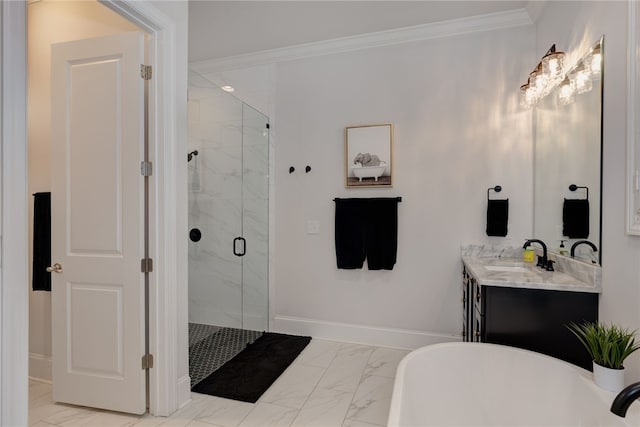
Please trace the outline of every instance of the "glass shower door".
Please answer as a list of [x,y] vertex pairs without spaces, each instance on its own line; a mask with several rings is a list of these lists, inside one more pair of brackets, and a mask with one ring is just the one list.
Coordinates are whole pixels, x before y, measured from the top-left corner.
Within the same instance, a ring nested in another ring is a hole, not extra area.
[[189,90],[189,136],[188,147],[189,219],[189,323],[262,331],[268,329],[268,183],[269,147],[268,118],[198,75],[191,72]]
[[242,260],[243,301],[242,305],[244,329],[266,331],[268,327],[268,262],[268,206],[269,140],[268,117],[244,103],[243,108],[243,182],[242,186],[243,218],[243,226],[242,235],[246,242],[246,250]]

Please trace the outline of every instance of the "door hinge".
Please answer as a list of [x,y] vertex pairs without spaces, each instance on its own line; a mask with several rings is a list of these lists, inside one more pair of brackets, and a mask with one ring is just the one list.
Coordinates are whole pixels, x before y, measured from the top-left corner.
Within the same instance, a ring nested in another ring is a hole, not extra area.
[[152,76],[152,66],[148,65],[141,64],[140,69],[141,78],[145,80],[150,80]]
[[141,260],[141,272],[144,273],[149,273],[153,271],[153,263],[151,258],[145,258]]
[[153,355],[151,354],[147,354],[142,356],[142,369],[149,369],[153,368]]
[[267,130],[268,129],[270,129],[270,125],[268,122],[266,125]]
[[141,171],[141,175],[147,177],[152,175],[152,162],[146,161],[142,161],[140,167]]

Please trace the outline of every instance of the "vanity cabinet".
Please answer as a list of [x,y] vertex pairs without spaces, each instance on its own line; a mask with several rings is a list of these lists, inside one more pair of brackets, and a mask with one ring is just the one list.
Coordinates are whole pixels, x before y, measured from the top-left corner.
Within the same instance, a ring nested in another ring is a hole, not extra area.
[[592,362],[587,352],[577,339],[566,326],[571,322],[580,323],[584,321],[596,322],[598,318],[598,293],[533,289],[516,287],[482,286],[465,268],[463,275],[463,292],[468,298],[463,298],[464,308],[463,328],[466,332],[464,336],[465,341],[485,342],[512,346],[542,353],[567,361],[589,370],[592,370]]

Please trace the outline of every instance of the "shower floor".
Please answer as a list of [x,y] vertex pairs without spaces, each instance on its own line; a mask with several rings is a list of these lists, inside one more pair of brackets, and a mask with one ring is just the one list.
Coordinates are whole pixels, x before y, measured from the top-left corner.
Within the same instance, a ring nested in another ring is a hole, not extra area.
[[255,331],[222,327],[193,323],[189,323],[189,373],[191,380],[191,387],[193,387],[239,353],[249,344],[253,342],[264,333],[261,331]]

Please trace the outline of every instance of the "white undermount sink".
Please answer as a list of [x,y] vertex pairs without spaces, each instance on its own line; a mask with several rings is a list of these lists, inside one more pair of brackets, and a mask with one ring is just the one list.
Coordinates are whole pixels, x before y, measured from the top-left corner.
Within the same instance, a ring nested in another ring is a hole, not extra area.
[[487,265],[483,267],[488,271],[503,272],[520,273],[524,273],[530,271],[527,268],[519,266],[501,266],[491,265]]

